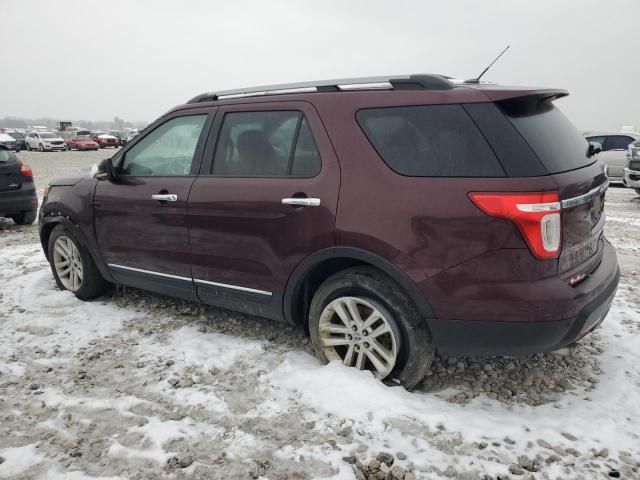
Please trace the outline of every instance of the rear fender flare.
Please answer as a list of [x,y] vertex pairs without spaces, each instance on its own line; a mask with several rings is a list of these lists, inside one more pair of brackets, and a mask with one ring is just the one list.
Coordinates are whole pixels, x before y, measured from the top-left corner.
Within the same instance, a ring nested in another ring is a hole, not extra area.
[[337,258],[352,259],[373,266],[387,275],[402,287],[413,301],[423,319],[429,324],[429,319],[434,317],[433,310],[428,301],[415,283],[401,270],[383,257],[363,249],[352,247],[331,247],[313,253],[298,264],[290,276],[286,286],[283,298],[283,312],[285,321],[292,324],[296,323],[294,316],[294,301],[298,296],[307,276],[313,269],[324,261]]

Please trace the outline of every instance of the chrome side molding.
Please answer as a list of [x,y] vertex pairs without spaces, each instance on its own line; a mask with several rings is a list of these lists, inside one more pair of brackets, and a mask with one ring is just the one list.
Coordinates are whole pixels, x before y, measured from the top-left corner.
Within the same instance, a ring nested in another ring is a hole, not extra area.
[[161,277],[175,279],[199,284],[219,287],[229,289],[268,296],[272,296],[272,292],[246,287],[204,280],[185,277],[153,271],[132,267],[130,267],[118,264],[108,263],[108,267],[111,268],[130,271]]

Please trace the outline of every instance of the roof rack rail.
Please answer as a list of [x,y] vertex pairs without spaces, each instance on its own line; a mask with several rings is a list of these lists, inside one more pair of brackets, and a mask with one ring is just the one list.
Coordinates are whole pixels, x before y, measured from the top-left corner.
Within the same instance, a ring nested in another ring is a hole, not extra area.
[[188,104],[238,98],[303,93],[332,92],[364,90],[405,90],[409,89],[446,90],[454,88],[456,84],[448,76],[431,74],[418,74],[394,76],[354,78],[296,83],[247,88],[206,93],[199,95],[189,100]]

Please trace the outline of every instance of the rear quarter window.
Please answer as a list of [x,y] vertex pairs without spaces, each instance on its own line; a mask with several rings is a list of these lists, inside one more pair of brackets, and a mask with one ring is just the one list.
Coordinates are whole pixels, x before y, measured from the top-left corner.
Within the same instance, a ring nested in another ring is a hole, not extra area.
[[526,141],[547,169],[548,173],[553,174],[578,169],[589,165],[597,161],[595,156],[587,157],[588,142],[558,108],[548,101],[516,100],[497,102],[499,107]]
[[356,119],[368,139],[385,163],[397,173],[407,176],[430,177],[504,177],[505,173],[499,161],[483,136],[469,116],[460,105],[434,105],[430,106],[408,106],[364,109],[357,112]]

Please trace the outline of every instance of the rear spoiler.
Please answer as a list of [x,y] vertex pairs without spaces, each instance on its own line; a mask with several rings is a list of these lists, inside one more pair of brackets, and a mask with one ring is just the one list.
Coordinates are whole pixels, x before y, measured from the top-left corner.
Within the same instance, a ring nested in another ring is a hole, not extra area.
[[504,89],[484,90],[484,93],[488,96],[490,100],[495,102],[504,101],[542,102],[551,102],[569,95],[569,91],[562,89],[532,89],[512,88],[507,87]]

